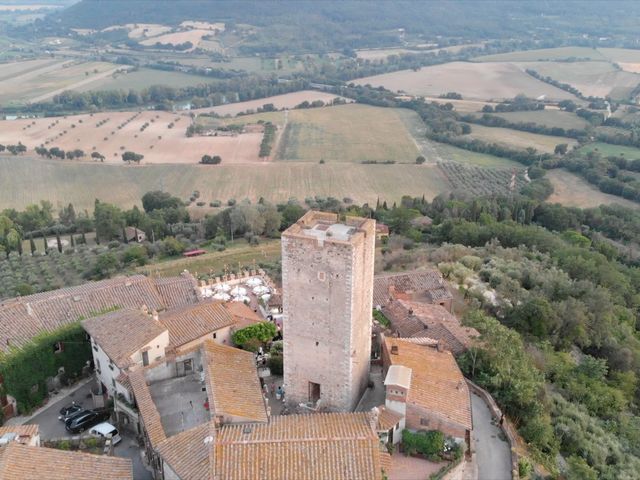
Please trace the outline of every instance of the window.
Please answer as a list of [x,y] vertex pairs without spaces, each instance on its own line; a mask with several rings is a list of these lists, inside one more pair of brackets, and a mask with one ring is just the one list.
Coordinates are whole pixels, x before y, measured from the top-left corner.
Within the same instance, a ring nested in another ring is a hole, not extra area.
[[112,385],[112,386],[115,390],[116,386],[116,383],[114,378],[111,379]]
[[96,359],[95,362],[96,366],[96,370],[98,373],[99,375],[101,372],[100,362],[99,359]]
[[142,351],[142,356],[143,366],[148,366],[149,364],[149,360],[148,351],[144,351],[143,353]]
[[320,396],[321,388],[320,384],[312,382],[309,382],[309,401],[314,404],[320,399]]
[[420,425],[423,426],[428,426],[429,424],[429,420],[425,418],[420,418]]
[[217,337],[217,333],[213,333],[212,337],[214,338],[212,339],[216,339]]
[[317,274],[319,282],[320,281],[323,282],[326,280],[326,273],[323,271],[321,271]]

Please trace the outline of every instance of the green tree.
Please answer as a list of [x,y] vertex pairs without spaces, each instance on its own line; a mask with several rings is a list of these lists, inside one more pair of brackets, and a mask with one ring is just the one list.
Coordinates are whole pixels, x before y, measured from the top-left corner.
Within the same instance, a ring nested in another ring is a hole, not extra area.
[[97,260],[92,273],[93,278],[98,279],[102,279],[107,278],[118,271],[120,264],[117,257],[114,253],[110,252],[106,252],[98,256]]
[[120,237],[121,231],[124,224],[124,217],[122,212],[119,207],[111,204],[101,202],[96,199],[94,213],[94,219],[97,238],[107,242]]
[[232,341],[243,348],[255,340],[263,344],[273,339],[277,333],[277,329],[274,323],[270,322],[260,322],[238,330],[232,334]]

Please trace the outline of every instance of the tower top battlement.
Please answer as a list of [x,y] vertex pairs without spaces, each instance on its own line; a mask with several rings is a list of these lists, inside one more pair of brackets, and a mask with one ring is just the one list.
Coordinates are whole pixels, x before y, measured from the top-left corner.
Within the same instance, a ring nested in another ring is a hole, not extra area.
[[288,228],[283,234],[283,236],[294,237],[301,239],[317,240],[321,245],[325,242],[340,243],[358,243],[362,238],[375,233],[375,220],[364,218],[351,216],[347,216],[341,219],[338,214],[314,211],[309,211],[295,223]]

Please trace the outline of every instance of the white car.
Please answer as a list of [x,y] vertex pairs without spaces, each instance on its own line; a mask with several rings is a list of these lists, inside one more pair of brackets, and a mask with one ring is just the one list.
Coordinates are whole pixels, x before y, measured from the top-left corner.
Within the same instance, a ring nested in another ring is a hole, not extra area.
[[98,437],[102,437],[106,439],[111,438],[113,445],[118,444],[122,439],[118,431],[114,426],[107,422],[103,422],[92,427],[88,432],[93,435]]

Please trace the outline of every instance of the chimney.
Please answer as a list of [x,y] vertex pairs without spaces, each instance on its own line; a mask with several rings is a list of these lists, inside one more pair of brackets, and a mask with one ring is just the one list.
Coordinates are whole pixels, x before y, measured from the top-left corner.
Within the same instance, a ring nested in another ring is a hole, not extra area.
[[153,310],[152,313],[152,317],[155,322],[159,321],[159,316],[157,311],[155,310]]
[[392,345],[391,348],[391,354],[396,355],[399,353],[399,350],[397,345]]
[[409,308],[408,312],[409,316],[413,316],[414,312],[412,308]]
[[438,340],[436,346],[438,352],[443,352],[444,350],[444,346],[442,341],[440,340]]

